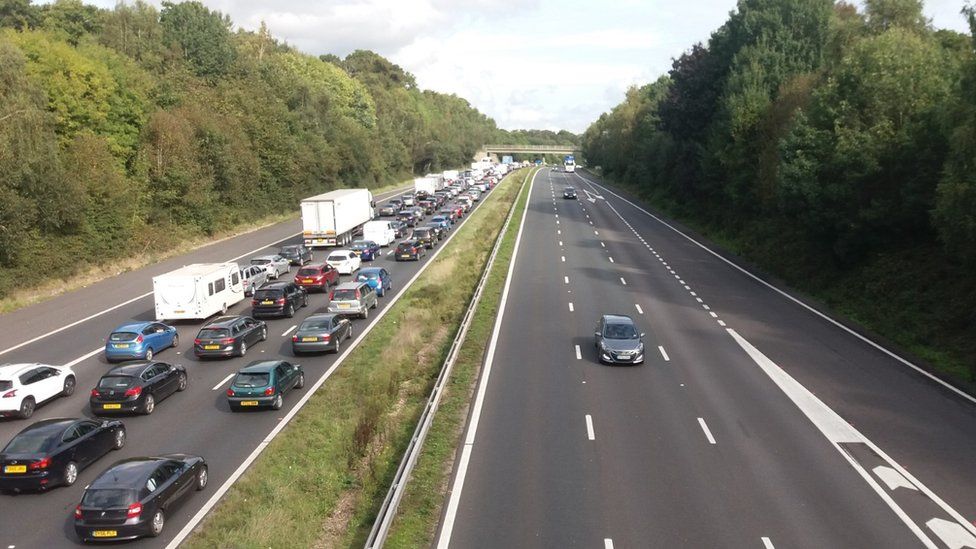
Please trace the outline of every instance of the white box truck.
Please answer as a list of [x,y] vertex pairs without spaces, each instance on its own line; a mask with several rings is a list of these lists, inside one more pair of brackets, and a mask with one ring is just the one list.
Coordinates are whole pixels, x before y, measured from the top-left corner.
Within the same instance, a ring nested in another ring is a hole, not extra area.
[[343,246],[353,241],[353,231],[375,217],[374,209],[375,203],[371,192],[367,189],[340,189],[301,200],[301,208],[303,227],[303,237],[305,245],[310,247],[321,246]]
[[383,247],[388,246],[396,240],[396,232],[392,225],[391,221],[385,220],[374,220],[366,223],[363,228],[363,240],[372,241]]
[[245,299],[245,291],[238,264],[233,262],[222,263],[192,264],[162,275],[153,277],[153,286],[156,320],[205,319],[217,313],[226,313],[229,307]]
[[415,193],[421,193],[431,195],[440,190],[439,180],[432,177],[421,177],[415,179],[414,183]]
[[442,172],[443,179],[447,182],[454,182],[458,180],[460,175],[458,170],[446,170]]

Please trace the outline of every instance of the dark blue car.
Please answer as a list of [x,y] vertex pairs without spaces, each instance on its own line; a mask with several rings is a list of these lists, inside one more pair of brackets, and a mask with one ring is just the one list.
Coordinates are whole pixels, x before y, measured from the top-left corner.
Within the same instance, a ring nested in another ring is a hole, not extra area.
[[361,261],[374,261],[381,253],[379,245],[373,241],[361,240],[356,240],[348,248],[359,256]]
[[177,347],[179,343],[177,328],[158,322],[130,322],[122,325],[112,332],[106,341],[105,350],[106,359],[110,362],[129,360],[151,360],[155,354],[169,347]]
[[385,268],[375,267],[362,269],[358,272],[356,280],[361,282],[365,282],[373,288],[380,297],[384,296],[386,292],[392,289],[392,278],[390,274]]

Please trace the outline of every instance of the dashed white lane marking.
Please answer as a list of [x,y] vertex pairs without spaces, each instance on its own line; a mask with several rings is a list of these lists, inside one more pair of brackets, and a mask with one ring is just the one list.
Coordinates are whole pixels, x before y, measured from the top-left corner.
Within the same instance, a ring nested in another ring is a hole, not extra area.
[[639,304],[635,304],[635,306],[639,314],[643,315],[644,313],[644,312]]
[[593,225],[593,222],[591,221],[587,222],[591,225]]
[[627,285],[627,284],[626,280],[622,277],[621,276],[620,280],[622,284],[623,285]]
[[718,316],[715,312],[711,312],[708,314],[710,314],[712,318],[718,318]]
[[598,236],[599,236],[599,232],[596,230],[594,230],[594,234]]
[[565,284],[569,284],[569,278],[568,276],[564,276],[564,282]]
[[563,241],[559,241],[559,246],[562,247],[563,245]]
[[283,337],[287,336],[288,334],[297,328],[297,325],[293,325],[280,335]]
[[561,261],[564,262],[566,261],[565,256],[561,256]]
[[601,241],[600,243],[601,247],[607,248],[606,247],[605,243]]
[[557,235],[561,235],[561,230],[557,230]]
[[689,286],[685,285],[684,288],[689,291],[692,296],[697,296],[696,292],[690,291],[691,289]]
[[703,303],[703,299],[696,297],[696,301],[701,304]]
[[595,434],[593,426],[592,418],[590,414],[585,414],[585,420],[587,432],[588,440],[595,440]]
[[101,347],[88,352],[84,355],[73,360],[65,365],[67,367],[71,367],[101,352],[105,348]]
[[669,355],[667,353],[664,347],[659,345],[658,348],[662,356],[665,361],[670,361]]
[[219,389],[229,381],[235,374],[236,373],[232,373],[227,376],[221,381],[212,388],[212,391],[215,391]]
[[569,302],[568,307],[569,305],[569,310],[570,312],[574,312],[574,306],[572,302]]
[[575,345],[575,352],[577,360],[581,360],[582,359],[581,350],[579,345]]
[[613,542],[611,538],[605,538],[604,541],[604,549],[614,549],[614,547]]
[[719,320],[717,321],[720,326],[725,327],[726,325],[725,321]]
[[703,309],[707,311],[711,309],[710,308],[707,304],[702,304]]
[[698,421],[709,443],[714,445],[716,442],[703,418],[699,417]]
[[765,549],[775,549],[775,548],[769,537],[762,537],[761,540],[763,544]]
[[609,256],[609,261],[612,263],[614,263],[614,260],[612,256]]

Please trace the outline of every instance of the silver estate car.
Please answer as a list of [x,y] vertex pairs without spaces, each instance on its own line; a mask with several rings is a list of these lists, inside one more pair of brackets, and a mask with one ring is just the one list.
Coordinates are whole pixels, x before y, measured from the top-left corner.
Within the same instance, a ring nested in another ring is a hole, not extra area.
[[289,260],[279,255],[276,254],[272,255],[266,255],[253,258],[249,261],[253,265],[263,266],[268,271],[268,276],[272,279],[278,279],[281,274],[287,274],[290,270],[290,264]]
[[595,344],[600,362],[612,364],[639,364],[644,362],[644,347],[643,338],[645,334],[640,332],[633,319],[626,315],[606,314],[601,317],[594,330]]
[[336,287],[330,295],[330,301],[326,312],[347,316],[358,316],[364,319],[368,318],[368,310],[376,308],[378,301],[375,290],[367,282],[347,282]]

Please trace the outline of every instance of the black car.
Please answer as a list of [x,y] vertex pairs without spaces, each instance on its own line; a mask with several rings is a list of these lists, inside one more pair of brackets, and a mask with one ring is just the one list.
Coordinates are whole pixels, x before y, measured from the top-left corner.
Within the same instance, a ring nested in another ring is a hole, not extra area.
[[574,187],[565,187],[563,191],[563,199],[577,199],[577,193]]
[[266,284],[256,290],[252,298],[252,316],[256,317],[263,316],[279,316],[292,317],[297,309],[308,305],[308,293],[306,289],[293,282],[276,282]]
[[287,245],[280,248],[278,254],[279,255],[289,260],[290,265],[302,266],[312,261],[313,255],[311,249],[302,244],[297,244],[295,245]]
[[402,238],[406,236],[407,232],[407,225],[405,222],[398,220],[391,222],[391,226],[392,226],[395,232],[395,238]]
[[292,337],[292,347],[293,353],[324,351],[330,350],[339,353],[341,342],[352,337],[353,330],[351,321],[336,314],[314,314],[305,319]]
[[156,537],[161,534],[165,524],[167,511],[190,493],[204,489],[208,482],[208,471],[206,462],[202,457],[183,454],[172,454],[155,457],[136,457],[117,462],[100,474],[85,490],[80,503],[74,510],[74,526],[76,534],[83,542],[133,539],[144,536]]
[[395,260],[398,261],[412,260],[417,261],[427,253],[423,244],[423,243],[417,240],[407,240],[400,243],[397,247],[395,254]]
[[625,315],[605,314],[600,319],[595,328],[594,334],[598,357],[601,363],[620,364],[639,364],[644,362],[644,347],[643,338],[645,334],[640,331],[631,317]]
[[129,362],[111,369],[101,377],[90,395],[90,407],[93,414],[100,415],[115,413],[135,413],[151,414],[155,408],[156,404],[176,392],[186,390],[188,380],[184,366],[152,361]]
[[435,243],[440,240],[443,240],[446,236],[447,231],[443,226],[435,222],[431,222],[421,228],[431,229],[436,237]]
[[408,227],[412,227],[416,225],[418,221],[411,208],[407,208],[399,213],[396,220]]
[[54,418],[40,421],[22,430],[0,452],[0,491],[18,492],[28,490],[43,490],[59,485],[70,486],[74,484],[80,471],[96,461],[110,451],[120,449],[125,445],[126,433],[124,425],[119,420],[95,420],[84,418]]
[[438,238],[437,234],[434,228],[427,226],[415,228],[413,231],[412,239],[421,243],[425,248],[430,249],[436,245]]
[[244,356],[249,346],[267,339],[267,327],[264,322],[247,316],[226,316],[218,318],[204,326],[198,333],[194,341],[194,354],[198,357],[219,357]]
[[302,389],[305,384],[304,372],[300,365],[278,360],[254,361],[239,371],[226,392],[229,406],[233,412],[254,408],[267,407],[277,410],[282,408],[284,394],[294,389]]

